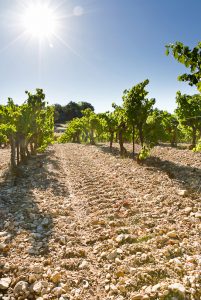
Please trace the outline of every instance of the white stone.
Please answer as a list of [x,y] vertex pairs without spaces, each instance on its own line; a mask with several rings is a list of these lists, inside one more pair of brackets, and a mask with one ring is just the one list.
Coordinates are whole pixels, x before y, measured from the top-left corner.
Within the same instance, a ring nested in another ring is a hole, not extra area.
[[4,237],[7,236],[8,233],[6,231],[2,231],[1,233],[0,231],[0,237]]
[[184,189],[180,189],[182,190],[178,190],[177,193],[178,195],[183,196],[183,197],[188,195],[188,191]]
[[11,280],[8,276],[8,278],[1,278],[0,281],[0,290],[4,290],[8,289],[9,286],[11,282]]
[[192,212],[192,207],[186,207],[184,210],[186,214],[188,214]]
[[169,289],[172,290],[176,291],[183,295],[185,294],[186,290],[184,286],[180,283],[176,283],[169,285]]
[[125,241],[125,234],[121,234],[117,236],[115,240],[117,240],[115,241],[119,243],[122,242],[124,239]]
[[37,293],[38,295],[40,293],[43,287],[41,282],[35,282],[32,287],[33,291]]
[[195,214],[195,218],[197,218],[201,219],[201,212],[196,212]]
[[79,269],[84,269],[88,266],[88,262],[85,260],[83,260],[79,266]]
[[156,292],[161,286],[160,283],[157,284],[152,287],[152,292]]
[[113,284],[110,284],[110,289],[115,293],[119,292],[118,291],[118,288]]

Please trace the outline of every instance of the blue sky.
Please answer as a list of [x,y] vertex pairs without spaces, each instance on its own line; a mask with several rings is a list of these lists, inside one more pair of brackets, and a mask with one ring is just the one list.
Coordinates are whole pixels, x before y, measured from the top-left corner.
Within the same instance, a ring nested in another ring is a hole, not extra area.
[[[201,24],[200,12],[201,8],[201,0],[183,0],[71,0],[41,0],[48,3],[58,17],[57,39],[53,36],[48,39],[43,38],[39,49],[39,38],[30,34],[22,35],[24,28],[19,24],[31,0],[4,0],[0,0],[0,103],[6,103],[8,97],[12,97],[16,103],[21,103],[26,99],[25,90],[34,91],[35,88],[43,88],[49,103],[58,103],[64,105],[71,101],[86,101],[93,104],[97,112],[111,110],[111,102],[121,103],[123,91],[148,78],[150,82],[148,86],[149,96],[156,98],[156,106],[161,109],[165,109],[171,112],[175,109],[175,94],[179,89],[183,93],[192,94],[198,92],[186,83],[178,82],[176,77],[187,70],[171,57],[165,55],[165,44],[180,41],[193,48],[200,40]],[[75,8],[82,13],[75,14]],[[35,3],[40,0],[32,0]]]

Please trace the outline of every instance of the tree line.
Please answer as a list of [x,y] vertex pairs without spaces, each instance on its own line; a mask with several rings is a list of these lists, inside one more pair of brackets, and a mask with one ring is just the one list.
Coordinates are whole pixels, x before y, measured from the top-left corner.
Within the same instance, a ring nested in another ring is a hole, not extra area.
[[88,108],[89,108],[93,111],[94,111],[94,107],[89,103],[84,101],[76,103],[77,102],[70,101],[67,105],[63,106],[59,104],[56,104],[54,105],[55,111],[54,115],[55,123],[65,123],[75,118],[80,118],[83,116],[82,111]]

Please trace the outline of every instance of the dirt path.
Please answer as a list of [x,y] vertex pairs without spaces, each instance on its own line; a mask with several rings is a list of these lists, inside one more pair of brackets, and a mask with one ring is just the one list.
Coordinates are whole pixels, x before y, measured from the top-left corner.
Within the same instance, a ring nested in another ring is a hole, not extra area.
[[151,159],[146,165],[140,166],[129,159],[121,159],[108,153],[106,146],[102,147],[68,144],[53,146],[47,154],[34,158],[24,167],[22,176],[15,181],[2,178],[0,182],[0,212],[1,216],[0,229],[0,276],[7,279],[9,288],[0,280],[0,297],[5,300],[14,299],[102,299],[113,299],[117,300],[128,299],[192,299],[198,300],[201,296],[201,253],[200,249],[201,215],[199,187],[200,174],[199,155],[194,161],[190,159],[190,152],[180,152],[180,158],[187,156],[186,160],[177,165],[175,159],[178,151],[170,153],[169,149],[154,149],[157,158]]

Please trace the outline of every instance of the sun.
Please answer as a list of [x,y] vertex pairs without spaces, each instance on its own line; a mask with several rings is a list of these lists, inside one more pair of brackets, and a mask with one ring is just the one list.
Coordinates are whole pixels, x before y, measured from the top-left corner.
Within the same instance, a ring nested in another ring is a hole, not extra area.
[[22,24],[26,33],[30,36],[33,37],[41,39],[42,38],[49,38],[55,34],[56,33],[57,21],[57,17],[55,11],[52,9],[46,4],[38,3],[39,4],[35,3],[36,4],[32,4],[26,8],[24,13],[22,17]]

